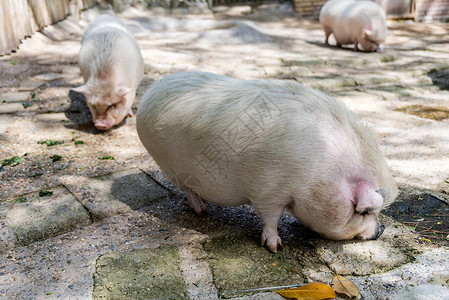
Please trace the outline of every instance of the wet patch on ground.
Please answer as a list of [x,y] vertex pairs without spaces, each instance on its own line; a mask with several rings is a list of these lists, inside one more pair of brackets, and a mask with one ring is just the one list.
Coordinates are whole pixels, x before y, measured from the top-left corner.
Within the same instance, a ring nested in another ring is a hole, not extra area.
[[421,193],[404,196],[400,195],[397,201],[396,201],[381,213],[389,216],[413,229],[422,236],[425,240],[434,242],[443,245],[449,245],[449,205],[436,197],[428,193]]
[[442,90],[449,90],[449,69],[444,69],[446,70],[441,70],[439,71],[433,70],[428,73],[428,76],[432,79],[432,83],[437,86]]
[[433,106],[435,107],[430,106],[418,105],[411,105],[407,106],[395,109],[395,111],[403,112],[409,114],[417,116],[423,118],[431,119],[439,121],[441,121],[449,118],[449,108],[438,106]]

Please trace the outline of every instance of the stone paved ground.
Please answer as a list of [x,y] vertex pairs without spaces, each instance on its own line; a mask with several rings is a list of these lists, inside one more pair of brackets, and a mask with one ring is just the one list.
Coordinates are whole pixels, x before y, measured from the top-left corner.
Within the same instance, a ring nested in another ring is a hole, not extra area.
[[[209,215],[198,218],[189,207],[181,192],[165,180],[137,138],[134,117],[106,133],[97,132],[89,121],[88,111],[75,93],[68,96],[69,89],[83,83],[76,63],[82,29],[88,22],[63,21],[24,41],[17,53],[0,58],[0,187],[0,298],[5,299],[144,299],[171,297],[198,299],[282,299],[271,287],[302,284],[308,281],[329,282],[335,274],[345,275],[357,285],[365,299],[449,299],[449,251],[446,237],[449,211],[446,203],[449,187],[449,25],[443,24],[390,23],[391,33],[383,53],[361,53],[324,46],[324,36],[319,24],[275,7],[261,7],[253,14],[245,6],[219,13],[184,16],[166,15],[160,12],[130,10],[120,15],[136,36],[145,60],[145,77],[139,89],[135,109],[144,90],[154,81],[167,74],[185,70],[204,70],[246,79],[269,78],[290,79],[326,91],[345,103],[371,125],[402,191],[400,200],[413,200],[419,205],[424,196],[438,202],[438,208],[429,213],[440,231],[431,228],[419,235],[410,228],[386,216],[381,216],[387,228],[380,240],[335,242],[323,239],[303,227],[287,213],[282,218],[278,228],[287,250],[273,255],[259,245],[260,221],[250,206],[227,208],[208,204]],[[87,20],[99,12],[92,10],[84,13]]]

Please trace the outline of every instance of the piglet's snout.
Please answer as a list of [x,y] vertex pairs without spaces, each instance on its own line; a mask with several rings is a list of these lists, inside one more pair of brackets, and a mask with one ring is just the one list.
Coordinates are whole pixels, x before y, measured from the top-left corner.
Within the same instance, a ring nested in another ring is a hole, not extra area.
[[95,120],[94,123],[95,127],[99,130],[105,131],[106,130],[107,130],[112,127],[111,124],[110,124],[104,120]]
[[376,228],[375,232],[372,237],[371,237],[367,240],[375,240],[379,238],[383,233],[385,229],[385,226],[382,224],[378,222],[376,226]]

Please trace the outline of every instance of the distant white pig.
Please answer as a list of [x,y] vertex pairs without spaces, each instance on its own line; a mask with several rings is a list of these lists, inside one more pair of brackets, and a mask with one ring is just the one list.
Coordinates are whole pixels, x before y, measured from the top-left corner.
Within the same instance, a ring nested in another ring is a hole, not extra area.
[[278,220],[286,208],[302,223],[319,233],[331,239],[349,239],[355,237],[366,239],[375,239],[383,232],[383,225],[378,224],[377,215],[383,205],[394,200],[398,191],[384,159],[369,129],[359,121],[354,113],[329,96],[295,82],[262,80],[246,81],[208,73],[186,72],[168,76],[153,84],[145,93],[139,106],[136,119],[138,134],[143,144],[169,179],[180,187],[197,213],[206,212],[205,200],[225,207],[251,203],[263,221],[262,244],[266,244],[273,253],[283,246],[277,232]]
[[338,48],[342,45],[354,44],[354,50],[359,51],[358,43],[361,45],[363,50],[367,52],[381,51],[383,43],[387,37],[386,18],[384,10],[376,3],[371,1],[339,0],[330,0],[321,9],[319,18],[320,22],[326,34],[325,43],[328,44],[328,38],[333,32]]
[[142,79],[144,71],[143,59],[139,48],[135,40],[122,23],[116,17],[109,15],[102,15],[89,24],[83,34],[82,43],[79,55],[79,66],[85,83],[72,90],[84,94],[89,108],[92,114],[95,127],[99,130],[107,130],[119,123],[127,116],[133,116],[131,108],[134,101],[137,88]]

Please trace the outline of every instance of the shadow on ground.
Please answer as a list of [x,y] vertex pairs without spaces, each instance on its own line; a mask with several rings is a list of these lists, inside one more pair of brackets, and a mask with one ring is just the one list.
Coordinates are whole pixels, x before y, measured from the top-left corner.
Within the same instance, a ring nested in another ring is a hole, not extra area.
[[432,83],[437,86],[442,90],[449,90],[449,69],[445,69],[443,70],[437,71],[433,70],[428,73],[427,75],[432,79]]
[[441,200],[431,193],[424,191],[419,191],[421,192],[411,194],[403,191],[399,196],[397,200],[386,209],[381,212],[388,216],[389,216],[402,223],[408,227],[414,230],[422,236],[427,239],[442,245],[449,245],[449,205],[445,202]]

